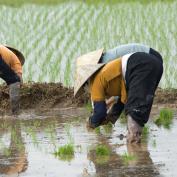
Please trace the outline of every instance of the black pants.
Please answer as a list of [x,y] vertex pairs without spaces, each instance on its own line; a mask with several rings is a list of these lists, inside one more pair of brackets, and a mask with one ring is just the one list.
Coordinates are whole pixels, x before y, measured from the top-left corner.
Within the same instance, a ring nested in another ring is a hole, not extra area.
[[12,84],[16,82],[20,82],[20,79],[18,75],[5,63],[1,56],[0,57],[0,78],[1,78],[8,84],[6,85]]
[[125,113],[130,115],[139,125],[144,126],[144,124],[148,121],[154,97],[155,91],[158,85],[162,75],[163,71],[163,63],[161,55],[157,52],[152,49],[151,49],[149,54],[141,52],[138,52],[131,55],[128,61],[127,66],[126,77],[125,75],[127,94],[128,92],[128,98],[127,102],[125,106]]

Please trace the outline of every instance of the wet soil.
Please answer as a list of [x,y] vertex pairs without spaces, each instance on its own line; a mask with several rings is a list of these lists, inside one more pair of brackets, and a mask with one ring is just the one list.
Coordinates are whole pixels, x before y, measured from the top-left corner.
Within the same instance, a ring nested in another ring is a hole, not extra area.
[[[69,88],[65,87],[60,83],[31,83],[29,84],[24,84],[21,88],[21,96],[20,105],[21,109],[43,109],[48,108],[46,109],[57,107],[62,107],[62,108],[66,107],[81,106],[85,104],[88,100],[88,95],[81,95],[77,98],[74,98],[74,92],[73,88]],[[0,85],[0,110],[1,112],[5,112],[9,110],[10,106],[9,101],[9,90],[8,86],[4,85]]]
[[[65,87],[60,83],[30,83],[28,84],[23,84],[22,88],[21,89],[21,109],[25,109],[23,110],[30,109],[48,109],[58,107],[63,107],[61,108],[70,107],[80,107],[87,103],[89,99],[89,94],[81,95],[77,98],[74,98],[74,91],[72,87],[70,88]],[[170,106],[175,107],[177,104],[177,89],[159,89],[161,88],[157,89],[154,101],[154,104],[167,104]],[[9,102],[9,91],[8,86],[4,85],[1,85],[0,88],[0,112],[6,112],[8,111],[10,107]]]

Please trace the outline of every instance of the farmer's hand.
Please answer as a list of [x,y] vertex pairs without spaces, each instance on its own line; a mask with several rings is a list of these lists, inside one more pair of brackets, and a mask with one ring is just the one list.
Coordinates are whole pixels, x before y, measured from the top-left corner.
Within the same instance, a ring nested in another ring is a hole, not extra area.
[[16,82],[16,83],[11,84],[10,83],[9,88],[10,102],[12,113],[16,115],[17,114],[19,113],[19,108],[20,94],[20,82]]
[[109,97],[111,98],[105,100],[107,108],[107,112],[108,114],[111,109],[114,103],[116,102],[115,97],[111,96],[113,97]]

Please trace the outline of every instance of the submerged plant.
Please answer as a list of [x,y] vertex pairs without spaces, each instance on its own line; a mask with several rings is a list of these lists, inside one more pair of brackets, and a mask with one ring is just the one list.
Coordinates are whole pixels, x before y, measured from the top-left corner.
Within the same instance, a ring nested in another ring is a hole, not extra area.
[[98,134],[102,133],[101,132],[100,127],[96,127],[95,129],[95,133]]
[[131,161],[136,160],[136,156],[129,154],[125,152],[122,156],[121,154],[121,158],[123,161],[125,165],[126,163],[126,165]]
[[158,118],[154,121],[157,126],[163,126],[165,128],[169,129],[171,124],[172,124],[173,114],[172,110],[171,110],[167,108],[164,108],[160,110],[160,114]]
[[54,154],[54,155],[58,157],[62,160],[71,161],[74,157],[74,145],[72,144],[67,144],[65,145],[64,145],[58,148],[59,149],[55,151]]
[[149,133],[149,127],[148,126],[144,126],[142,132],[142,138],[145,139],[148,137]]
[[103,127],[105,131],[105,133],[111,133],[113,129],[113,125],[109,122],[108,124],[104,125],[103,126]]
[[157,145],[155,138],[152,143],[152,145],[155,149]]
[[121,124],[126,124],[127,123],[127,119],[125,113],[126,112],[122,112],[119,119]]
[[68,140],[68,143],[60,147],[56,150],[55,150],[54,154],[55,156],[60,158],[62,160],[67,161],[71,161],[74,157],[74,139],[70,131],[70,126],[68,123],[65,127],[66,132]]
[[106,156],[110,155],[110,151],[108,147],[104,145],[98,145],[96,148],[96,155],[99,156]]
[[92,110],[92,106],[91,101],[88,101],[85,106],[88,111],[91,112]]

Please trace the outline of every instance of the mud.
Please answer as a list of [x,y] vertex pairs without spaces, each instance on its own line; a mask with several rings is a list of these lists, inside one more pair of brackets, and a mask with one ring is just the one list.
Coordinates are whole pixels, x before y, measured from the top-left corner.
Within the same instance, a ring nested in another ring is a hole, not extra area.
[[[74,94],[73,88],[69,88],[65,87],[60,83],[31,83],[27,84],[23,84],[22,88],[21,89],[21,109],[25,110],[30,109],[48,109],[58,107],[66,108],[69,107],[80,107],[87,103],[89,99],[89,95],[87,94],[80,95],[78,98],[74,98]],[[175,107],[177,104],[177,89],[173,89],[165,90],[159,88],[156,92],[154,102],[155,105],[162,104],[167,104],[171,107]],[[9,111],[10,105],[9,106],[9,101],[8,86],[2,85],[0,87],[0,112],[3,113]]]
[[[56,177],[60,176],[71,177],[113,177],[117,176],[122,177],[128,176],[147,177],[163,177],[176,176],[176,160],[177,156],[175,148],[177,144],[176,136],[177,126],[177,118],[175,114],[172,128],[167,130],[162,128],[158,128],[151,120],[148,122],[149,132],[148,136],[144,137],[142,143],[137,145],[132,144],[132,145],[126,143],[126,124],[122,124],[118,119],[114,127],[108,127],[104,126],[100,127],[99,132],[92,130],[86,128],[86,116],[81,109],[67,108],[68,109],[61,108],[60,110],[55,108],[48,114],[41,115],[25,114],[19,115],[18,119],[1,119],[0,130],[0,177],[7,177],[11,176],[16,177],[29,177],[33,176],[38,177]],[[74,143],[74,156],[70,159],[62,159],[53,155],[56,149],[68,143],[71,138]],[[109,149],[110,153],[107,157],[98,157],[96,154],[96,147],[98,144],[104,145]],[[132,155],[135,159],[126,161],[121,157],[126,154]],[[158,113],[157,109],[153,110],[154,115],[151,114],[151,118],[157,115]],[[119,137],[124,134],[123,138]],[[63,110],[61,115],[61,109]]]
[[[60,83],[32,83],[28,84],[24,84],[21,88],[21,94],[20,107],[25,110],[28,109],[46,109],[58,107],[63,107],[61,108],[67,107],[80,106],[84,105],[87,101],[88,99],[88,95],[81,95],[77,98],[78,99],[74,98],[74,92],[73,88],[69,88],[65,87]],[[2,85],[0,87],[0,110],[1,112],[5,112],[9,110],[10,106],[9,101],[9,91],[8,86]]]

